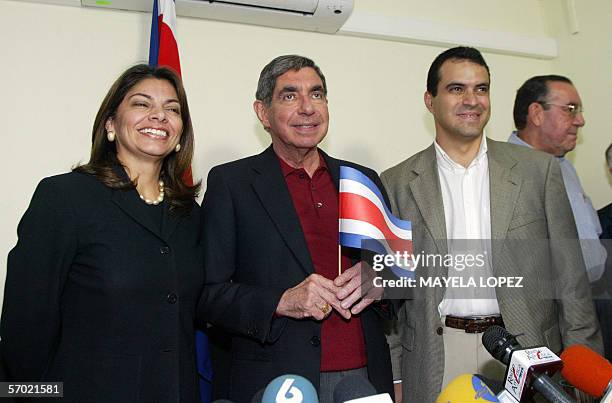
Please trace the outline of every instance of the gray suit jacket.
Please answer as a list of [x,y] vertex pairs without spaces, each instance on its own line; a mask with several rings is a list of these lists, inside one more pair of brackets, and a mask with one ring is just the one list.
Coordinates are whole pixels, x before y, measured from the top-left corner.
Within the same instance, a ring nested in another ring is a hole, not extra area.
[[[490,187],[493,276],[525,276],[523,289],[497,288],[496,292],[499,305],[506,327],[513,334],[525,334],[518,340],[523,346],[546,345],[557,353],[573,343],[581,343],[601,352],[602,343],[579,246],[576,242],[577,232],[558,165],[550,155],[521,147],[487,139]],[[441,389],[444,366],[442,327],[438,307],[444,296],[444,288],[418,288],[413,299],[406,301],[398,315],[398,336],[390,338],[395,371],[401,367],[404,402],[429,402],[435,400]],[[414,252],[447,254],[445,218],[434,145],[433,145],[383,173],[381,178],[389,196],[393,213],[412,222]],[[443,267],[424,267],[417,270],[417,275],[447,276],[447,269]],[[547,240],[558,240],[558,244],[548,244]]]

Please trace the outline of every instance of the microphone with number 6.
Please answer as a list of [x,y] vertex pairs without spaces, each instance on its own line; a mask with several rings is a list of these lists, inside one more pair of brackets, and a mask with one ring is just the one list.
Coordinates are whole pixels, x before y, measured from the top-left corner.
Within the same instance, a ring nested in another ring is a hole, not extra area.
[[504,388],[517,400],[523,402],[530,398],[534,389],[550,402],[561,403],[570,403],[574,402],[570,396],[556,385],[549,377],[558,371],[563,365],[562,360],[546,347],[523,348],[517,341],[515,336],[509,333],[505,328],[496,325],[489,328],[483,333],[482,340],[483,345],[492,356],[507,366]]
[[262,403],[318,403],[317,393],[312,383],[302,376],[289,374],[280,376],[271,381],[264,390],[261,400]]
[[594,351],[587,347],[582,345],[571,345],[562,352],[561,356],[564,366],[561,372],[564,378],[577,388],[591,395],[596,398],[601,398],[601,403],[612,402],[612,364]]
[[485,383],[480,377],[470,374],[462,374],[451,381],[442,391],[436,400],[436,403],[463,403],[474,402],[485,403],[490,402],[495,403],[499,402],[495,394]]

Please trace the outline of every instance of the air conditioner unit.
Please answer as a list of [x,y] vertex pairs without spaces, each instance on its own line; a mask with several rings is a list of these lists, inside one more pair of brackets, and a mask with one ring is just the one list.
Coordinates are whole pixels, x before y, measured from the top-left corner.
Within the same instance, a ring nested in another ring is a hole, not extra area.
[[[330,33],[336,33],[352,13],[353,5],[353,0],[235,0],[227,1],[205,0],[175,0],[177,16],[183,16],[258,25],[281,28]],[[152,8],[152,0],[81,0],[81,5],[101,8],[151,12]]]

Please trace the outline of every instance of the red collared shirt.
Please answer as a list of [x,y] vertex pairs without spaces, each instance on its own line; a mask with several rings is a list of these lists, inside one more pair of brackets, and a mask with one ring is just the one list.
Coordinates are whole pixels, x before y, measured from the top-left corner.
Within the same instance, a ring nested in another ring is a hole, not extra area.
[[[302,228],[316,273],[332,280],[338,277],[338,192],[323,157],[319,154],[320,164],[311,178],[303,168],[294,169],[279,157],[280,165]],[[366,353],[360,317],[356,316],[347,321],[334,310],[327,319],[323,321],[321,329],[321,371],[338,371],[359,368],[366,365]],[[341,261],[343,271],[351,266],[350,258],[343,255]]]

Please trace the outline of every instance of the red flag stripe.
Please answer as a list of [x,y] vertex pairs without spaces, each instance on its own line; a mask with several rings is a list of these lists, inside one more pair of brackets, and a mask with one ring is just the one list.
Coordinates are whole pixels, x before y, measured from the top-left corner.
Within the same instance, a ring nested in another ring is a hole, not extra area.
[[401,240],[389,228],[382,213],[375,204],[365,197],[352,193],[341,192],[339,196],[340,198],[340,205],[342,206],[341,219],[350,219],[367,222],[376,227],[381,231],[387,240]]
[[181,77],[181,69],[177,43],[171,28],[167,24],[162,21],[163,16],[161,14],[158,19],[159,23],[159,45],[158,66],[166,66],[174,69],[177,74]]

